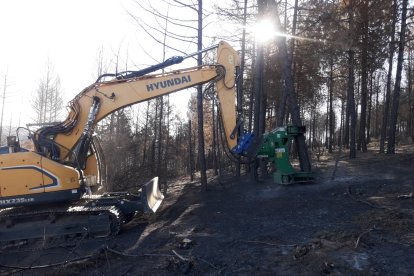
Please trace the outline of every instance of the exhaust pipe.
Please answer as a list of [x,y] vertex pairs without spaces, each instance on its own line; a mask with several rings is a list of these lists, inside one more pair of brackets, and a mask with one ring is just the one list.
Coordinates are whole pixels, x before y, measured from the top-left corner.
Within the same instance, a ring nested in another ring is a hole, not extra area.
[[159,181],[158,177],[156,177],[146,183],[142,188],[141,198],[145,213],[155,213],[161,204],[164,198],[164,196],[159,189]]

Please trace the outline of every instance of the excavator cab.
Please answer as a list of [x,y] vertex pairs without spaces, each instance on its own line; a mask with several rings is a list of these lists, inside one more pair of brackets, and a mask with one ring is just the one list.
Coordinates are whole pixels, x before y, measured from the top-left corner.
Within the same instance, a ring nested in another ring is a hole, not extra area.
[[29,150],[22,147],[21,148],[20,142],[17,137],[18,136],[7,136],[7,145],[5,146],[1,146],[0,149],[0,154],[6,154],[20,152],[26,152]]
[[17,136],[8,136],[7,139],[7,146],[9,147],[9,151],[12,152],[14,152],[19,151],[20,147],[20,144],[17,138]]

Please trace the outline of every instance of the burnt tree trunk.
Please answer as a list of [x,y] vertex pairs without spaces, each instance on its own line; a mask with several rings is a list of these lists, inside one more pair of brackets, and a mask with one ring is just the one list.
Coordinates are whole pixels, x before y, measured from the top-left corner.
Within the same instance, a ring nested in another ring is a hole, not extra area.
[[157,148],[157,169],[160,182],[164,181],[164,178],[162,166],[162,148],[163,140],[162,142],[163,136],[162,126],[163,118],[163,106],[164,104],[163,97],[160,97],[159,100],[160,107],[159,110],[158,133]]
[[[291,68],[291,65],[289,61],[289,57],[287,49],[286,41],[286,37],[277,37],[276,43],[280,52],[280,60],[281,66],[282,76],[285,82],[288,101],[289,110],[291,115],[292,121],[294,125],[301,126],[302,122],[300,116],[300,112],[297,100]],[[297,146],[300,163],[301,171],[311,171],[311,164],[309,158],[304,135],[299,135],[296,139]],[[276,22],[278,28],[281,29],[281,25],[280,18],[278,12],[277,2],[271,2],[275,5],[274,14]]]
[[143,150],[143,155],[142,162],[145,166],[147,158],[147,149],[148,131],[149,117],[150,101],[147,102],[146,116],[144,129],[144,133]]
[[189,168],[190,180],[193,181],[194,179],[194,158],[192,136],[192,124],[191,120],[189,120],[188,125],[188,133],[189,141],[188,156]]
[[360,120],[359,129],[359,144],[362,152],[367,152],[366,129],[367,104],[368,86],[368,26],[369,22],[368,21],[368,1],[364,1],[364,6],[362,9],[363,24],[362,28],[363,28],[362,42],[361,65],[361,92],[360,96],[361,96],[360,100],[361,104]]
[[379,133],[378,129],[379,130],[378,112],[379,110],[379,98],[380,88],[379,83],[380,73],[377,77],[376,81],[375,90],[376,95],[375,96],[375,113],[374,130],[374,134],[375,138],[378,138]]
[[[243,121],[244,120],[243,115],[243,90],[244,92],[243,85],[243,79],[245,63],[245,52],[246,28],[244,27],[242,32],[241,61],[240,69],[237,81],[237,112],[238,120],[240,120],[243,122],[239,128],[238,133],[239,138],[242,134],[244,126]],[[243,26],[246,26],[247,14],[247,0],[244,1],[243,20]],[[240,163],[240,157],[238,157],[236,167],[236,177],[240,177],[241,164]],[[215,168],[215,176],[217,171]],[[214,112],[214,106],[212,111]],[[213,117],[214,119],[214,113]],[[214,125],[213,128],[214,130]]]
[[412,87],[413,83],[412,74],[412,65],[413,67],[412,60],[412,51],[411,42],[409,47],[411,48],[409,52],[408,51],[409,56],[408,61],[409,62],[408,67],[408,85],[407,89],[408,95],[408,110],[407,129],[407,137],[408,137],[412,138],[413,130],[412,101]]
[[[264,47],[263,43],[257,42],[257,53],[254,79],[254,125],[253,127],[255,136],[258,137],[262,134],[264,130],[263,126],[261,122],[261,113],[266,112],[261,108],[263,108],[262,103],[263,94],[264,70]],[[264,17],[265,8],[266,0],[258,0],[258,8],[259,18]]]
[[398,113],[399,105],[399,101],[401,86],[401,79],[403,62],[405,41],[406,25],[406,21],[408,0],[403,0],[401,22],[401,29],[399,39],[399,49],[397,63],[396,78],[395,82],[393,99],[390,120],[390,126],[388,134],[387,154],[391,154],[395,153],[395,141],[396,129]]
[[[204,134],[204,130],[203,125],[204,127],[203,110],[203,104],[202,85],[197,85],[197,103],[198,125],[198,148],[199,156],[200,174],[200,178],[201,183],[205,190],[207,190],[207,181],[206,168],[205,151]],[[203,13],[203,9],[202,0],[198,0],[198,11],[197,9],[198,17],[198,22],[197,47],[198,51],[202,50],[202,41],[203,19],[202,17]],[[197,56],[197,65],[200,66],[202,65],[202,55],[200,52]]]
[[[248,131],[250,133],[252,133],[253,127],[253,120],[254,106],[255,96],[254,91],[255,83],[255,79],[253,76],[252,81],[252,83],[250,87],[249,101],[248,120],[249,120]],[[252,66],[251,71],[253,75],[256,70],[255,67],[256,62],[256,58],[254,54],[253,53],[252,62]],[[255,53],[256,51],[255,43],[253,43],[253,47],[252,52]]]
[[384,106],[383,117],[381,128],[380,151],[380,153],[384,153],[387,130],[389,111],[390,102],[391,94],[391,83],[393,64],[393,60],[395,49],[395,33],[397,17],[397,0],[394,0],[393,5],[393,13],[391,35],[390,33],[391,38],[389,46],[388,67],[387,80],[385,100]]
[[[290,49],[289,62],[289,66],[291,69],[293,63],[295,46],[295,41],[294,37],[296,33],[297,22],[298,0],[295,0],[294,6],[292,26],[292,36],[293,36],[290,40]],[[277,120],[276,122],[277,126],[283,126],[285,117],[286,115],[286,104],[287,96],[286,89],[284,89],[280,98],[280,101],[278,111]],[[280,18],[277,24],[277,28],[281,29]],[[285,22],[286,20],[287,19],[285,15]],[[285,29],[286,27],[286,22],[285,24]]]
[[156,152],[156,143],[158,135],[158,128],[155,124],[156,121],[158,117],[159,111],[158,106],[158,102],[159,101],[155,100],[155,107],[154,126],[154,136],[152,141],[151,150],[150,160],[151,160],[150,164],[149,164],[151,169],[151,173],[154,174],[156,173],[156,163],[155,165],[156,158],[155,160]]
[[218,142],[216,138],[216,118],[215,105],[215,101],[214,99],[210,102],[212,102],[212,136],[213,134],[212,141],[212,145],[213,161],[213,165],[214,175],[217,176],[218,174],[218,167],[217,150],[217,146]]
[[349,116],[350,120],[350,132],[349,130],[350,137],[350,141],[349,145],[350,153],[349,157],[352,158],[356,158],[356,112],[355,108],[354,85],[354,56],[355,54],[353,50],[349,50],[348,53],[348,106],[349,106],[348,110],[349,114],[346,116]]
[[348,8],[349,10],[349,35],[348,33],[350,43],[350,47],[348,51],[348,73],[347,96],[347,112],[346,119],[350,121],[349,132],[349,150],[350,148],[349,158],[356,158],[356,118],[354,85],[355,79],[354,73],[354,69],[355,63],[354,65],[355,54],[353,48],[352,50],[353,44],[353,37],[354,21],[353,23],[354,15],[354,4],[353,0],[350,0]]
[[371,126],[371,122],[372,104],[373,86],[373,73],[371,72],[369,79],[370,81],[368,101],[368,111],[366,129],[366,143],[369,144],[371,140],[371,129],[370,131]]
[[330,62],[330,72],[329,91],[329,114],[328,119],[329,117],[329,129],[328,148],[328,152],[331,153],[333,152],[333,147],[334,127],[334,121],[333,102],[333,86],[334,88],[333,81],[333,60],[331,57]]

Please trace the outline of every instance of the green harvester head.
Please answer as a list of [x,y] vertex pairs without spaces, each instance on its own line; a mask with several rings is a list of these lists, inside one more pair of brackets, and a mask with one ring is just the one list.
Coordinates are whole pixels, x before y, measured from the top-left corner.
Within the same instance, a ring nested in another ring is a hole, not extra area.
[[306,126],[294,126],[290,125],[290,126],[279,127],[270,132],[263,134],[263,140],[262,145],[257,154],[257,158],[267,158],[269,162],[273,164],[276,170],[273,174],[273,179],[276,184],[290,184],[302,182],[312,182],[314,177],[312,171],[296,171],[291,164],[289,160],[289,149],[292,142],[298,135],[303,135],[306,131]]

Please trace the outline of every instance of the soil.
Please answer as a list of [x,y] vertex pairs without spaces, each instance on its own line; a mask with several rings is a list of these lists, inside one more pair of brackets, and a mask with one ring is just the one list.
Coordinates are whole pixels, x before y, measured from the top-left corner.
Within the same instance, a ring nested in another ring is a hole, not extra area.
[[271,179],[257,183],[248,174],[238,178],[210,178],[207,191],[197,182],[190,182],[186,177],[169,183],[165,199],[158,213],[148,218],[135,217],[115,238],[99,240],[80,240],[69,246],[59,246],[48,241],[35,248],[28,246],[17,246],[2,249],[0,253],[0,275],[151,275],[324,275],[414,275],[414,152],[413,147],[404,147],[396,155],[382,155],[373,152],[359,153],[357,159],[350,160],[344,155],[321,156],[313,164],[317,176],[313,184],[275,185]]

